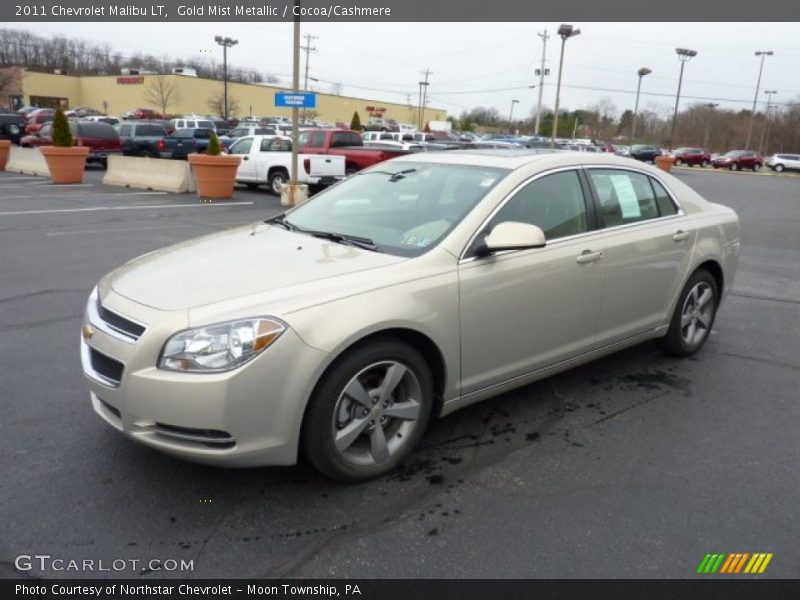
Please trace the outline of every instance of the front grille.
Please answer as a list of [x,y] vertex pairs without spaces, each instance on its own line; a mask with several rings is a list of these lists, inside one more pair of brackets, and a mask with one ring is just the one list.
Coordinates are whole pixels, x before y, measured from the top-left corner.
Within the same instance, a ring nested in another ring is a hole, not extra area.
[[98,301],[97,305],[98,315],[109,327],[117,332],[130,338],[135,341],[139,339],[146,329],[144,326],[134,322],[106,308]]
[[91,366],[94,372],[115,385],[119,385],[122,377],[124,366],[121,362],[111,358],[93,348],[90,348],[90,356]]
[[235,439],[227,432],[216,430],[187,428],[155,422],[149,429],[160,435],[175,440],[199,443],[209,447],[223,449],[235,446]]

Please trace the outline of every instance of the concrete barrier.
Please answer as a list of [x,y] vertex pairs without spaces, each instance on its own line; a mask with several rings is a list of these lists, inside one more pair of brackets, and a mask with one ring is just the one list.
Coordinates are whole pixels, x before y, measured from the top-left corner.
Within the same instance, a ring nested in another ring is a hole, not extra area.
[[141,157],[109,156],[107,169],[103,179],[103,184],[177,193],[193,192],[197,189],[187,161]]
[[15,145],[11,145],[9,159],[6,168],[7,172],[44,176],[51,176],[44,157],[41,153],[38,148],[23,148]]

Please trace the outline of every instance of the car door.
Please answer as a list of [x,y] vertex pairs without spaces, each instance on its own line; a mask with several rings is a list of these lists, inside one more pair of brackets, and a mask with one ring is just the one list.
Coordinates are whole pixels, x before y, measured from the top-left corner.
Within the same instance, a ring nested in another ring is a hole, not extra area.
[[587,169],[596,205],[598,219],[603,231],[606,277],[605,290],[597,330],[597,347],[609,345],[653,329],[664,323],[689,266],[696,232],[662,183],[650,175],[632,170],[600,167]]
[[257,162],[251,154],[254,138],[250,137],[240,137],[229,149],[227,154],[234,155],[240,155],[242,159],[237,169],[236,180],[251,182],[256,181],[257,177]]
[[[475,241],[459,263],[462,370],[462,394],[468,394],[532,372],[586,352],[592,348],[603,294],[604,250],[601,235],[596,231],[593,210],[588,200],[586,182],[579,170],[571,169],[539,176],[519,187],[477,233]],[[545,232],[547,243],[543,248],[506,252],[486,257],[475,256],[474,247],[496,225],[504,220],[535,224]]]

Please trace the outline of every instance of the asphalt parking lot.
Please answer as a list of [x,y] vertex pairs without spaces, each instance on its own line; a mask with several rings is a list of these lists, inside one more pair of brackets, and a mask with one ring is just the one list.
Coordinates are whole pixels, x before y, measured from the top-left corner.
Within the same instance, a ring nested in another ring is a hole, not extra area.
[[[461,411],[434,424],[419,449],[400,471],[360,486],[334,484],[305,467],[227,471],[185,463],[131,443],[92,414],[77,355],[80,320],[89,290],[102,275],[131,257],[204,233],[266,218],[281,211],[277,197],[238,189],[232,202],[200,203],[195,195],[173,195],[101,186],[99,170],[90,173],[84,186],[54,187],[45,179],[0,173],[0,527],[0,576],[14,576],[14,556],[39,553],[67,559],[192,559],[194,571],[169,574],[184,577],[668,577],[692,577],[706,552],[774,552],[766,577],[796,577],[799,556],[800,424],[800,180],[790,178],[680,170],[677,175],[711,200],[736,208],[743,223],[742,255],[734,290],[721,308],[713,335],[699,356],[683,360],[664,357],[648,343]],[[151,579],[162,573],[148,570],[101,574]],[[81,576],[74,573],[33,570],[28,576]]]

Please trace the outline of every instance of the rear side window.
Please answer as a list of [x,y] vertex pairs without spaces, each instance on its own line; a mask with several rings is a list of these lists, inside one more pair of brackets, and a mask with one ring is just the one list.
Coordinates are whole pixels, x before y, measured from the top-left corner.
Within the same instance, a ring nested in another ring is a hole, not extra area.
[[637,173],[608,169],[591,169],[589,174],[600,204],[600,213],[605,227],[611,227],[638,222],[659,217],[659,212],[654,193],[648,177]]
[[307,146],[315,148],[324,146],[325,140],[325,132],[301,132],[299,138],[301,147]]
[[78,123],[78,133],[81,137],[96,138],[111,139],[118,138],[118,134],[112,126],[102,123]]
[[193,137],[193,130],[189,129],[180,129],[175,132],[175,137],[184,138],[189,138]]
[[346,146],[351,145],[350,137],[348,133],[338,132],[332,135],[330,147],[342,147]]
[[490,223],[490,229],[501,222],[512,221],[533,224],[544,230],[547,241],[586,232],[588,220],[584,196],[577,172],[569,171],[543,177],[532,182],[519,191],[495,216]]
[[677,214],[677,208],[672,199],[664,187],[656,180],[651,178],[650,180],[655,194],[657,206],[660,216],[668,216]]
[[140,125],[137,129],[137,135],[146,136],[165,136],[165,130],[161,126],[157,125]]

